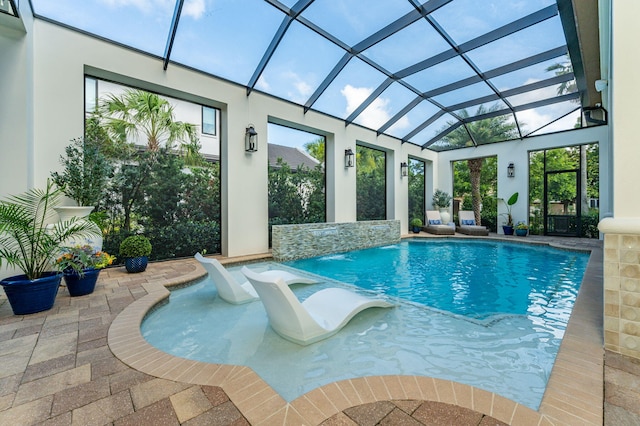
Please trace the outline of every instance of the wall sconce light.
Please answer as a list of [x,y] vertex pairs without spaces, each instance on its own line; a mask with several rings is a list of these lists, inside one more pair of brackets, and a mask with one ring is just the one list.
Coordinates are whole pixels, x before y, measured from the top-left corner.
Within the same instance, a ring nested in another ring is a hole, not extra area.
[[405,162],[401,162],[400,166],[401,172],[401,177],[407,177],[408,175],[408,164]]
[[258,133],[256,132],[253,124],[249,124],[245,132],[245,152],[256,152],[258,149]]
[[513,162],[510,162],[507,168],[507,176],[511,178],[514,177],[515,177],[515,167]]
[[354,167],[355,163],[355,155],[351,148],[349,148],[345,150],[345,168]]

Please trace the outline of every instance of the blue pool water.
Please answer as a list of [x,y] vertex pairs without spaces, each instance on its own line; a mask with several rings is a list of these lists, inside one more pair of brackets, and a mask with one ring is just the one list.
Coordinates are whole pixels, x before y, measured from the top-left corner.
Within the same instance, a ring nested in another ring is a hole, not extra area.
[[393,245],[288,262],[289,266],[377,292],[393,296],[471,318],[486,319],[497,314],[532,315],[542,315],[549,319],[555,319],[553,312],[557,311],[561,314],[572,306],[588,260],[588,254],[552,249],[546,246],[535,246],[487,241],[464,241],[452,239],[444,239],[436,241],[408,241]]
[[[339,380],[372,375],[423,375],[457,381],[495,392],[535,409],[539,406],[588,258],[587,254],[503,243],[491,249],[496,253],[473,257],[473,250],[488,248],[474,242],[459,243],[453,239],[426,242],[406,242],[382,248],[317,258],[315,267],[306,261],[291,262],[285,265],[271,262],[250,265],[254,270],[290,269],[304,275],[322,275],[320,284],[291,286],[300,300],[323,288],[341,286],[363,294],[384,293],[396,306],[390,309],[369,309],[359,314],[335,336],[308,346],[301,346],[281,338],[269,326],[265,311],[260,302],[233,306],[221,300],[209,278],[188,287],[173,291],[169,303],[156,309],[143,321],[142,334],[151,344],[173,355],[208,362],[250,366],[285,399],[290,401],[317,387]],[[492,256],[495,266],[504,262],[509,272],[489,272],[486,262]],[[351,256],[377,257],[383,256],[364,265]],[[489,308],[466,309],[464,305],[480,306],[487,300],[493,305]],[[516,270],[528,269],[521,280],[513,280]],[[407,300],[408,294],[423,295],[422,302]],[[231,274],[241,279],[240,267],[229,267]],[[483,267],[482,273],[466,270],[475,263]],[[354,272],[341,267],[358,263]],[[506,289],[494,284],[501,282],[508,285]],[[436,272],[443,272],[442,278],[435,278]]]

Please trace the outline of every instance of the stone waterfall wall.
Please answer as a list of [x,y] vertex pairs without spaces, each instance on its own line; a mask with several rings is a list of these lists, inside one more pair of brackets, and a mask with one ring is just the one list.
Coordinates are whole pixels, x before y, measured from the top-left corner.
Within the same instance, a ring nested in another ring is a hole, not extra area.
[[272,256],[277,261],[284,261],[318,256],[328,254],[398,243],[401,238],[399,220],[380,220],[342,223],[320,223],[308,224],[274,225],[272,229]]

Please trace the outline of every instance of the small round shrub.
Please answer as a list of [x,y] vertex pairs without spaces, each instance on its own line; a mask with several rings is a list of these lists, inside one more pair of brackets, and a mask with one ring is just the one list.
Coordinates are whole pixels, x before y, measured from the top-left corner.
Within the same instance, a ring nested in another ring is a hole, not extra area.
[[129,258],[147,256],[151,253],[152,247],[150,242],[148,238],[142,235],[134,235],[128,237],[124,239],[120,245],[119,251],[121,256],[125,258]]

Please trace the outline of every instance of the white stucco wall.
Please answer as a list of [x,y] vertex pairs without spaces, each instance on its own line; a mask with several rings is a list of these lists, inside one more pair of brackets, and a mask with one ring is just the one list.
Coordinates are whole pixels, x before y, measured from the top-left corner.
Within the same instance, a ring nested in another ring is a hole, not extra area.
[[613,43],[612,52],[613,64],[609,70],[610,113],[614,145],[612,174],[615,191],[613,199],[613,212],[614,218],[640,217],[640,199],[637,188],[640,181],[640,168],[638,164],[640,157],[640,138],[638,134],[638,126],[640,114],[640,59],[636,53],[638,49],[637,41],[640,37],[640,28],[637,23],[640,15],[640,1],[614,0],[612,5],[613,22],[616,24],[611,26]]
[[[31,114],[31,106],[29,100],[31,96],[31,58],[30,35],[19,29],[0,26],[0,178],[0,195],[24,191],[33,184],[33,172],[29,161],[32,142],[29,123]],[[3,21],[17,20],[13,17],[2,16]]]

